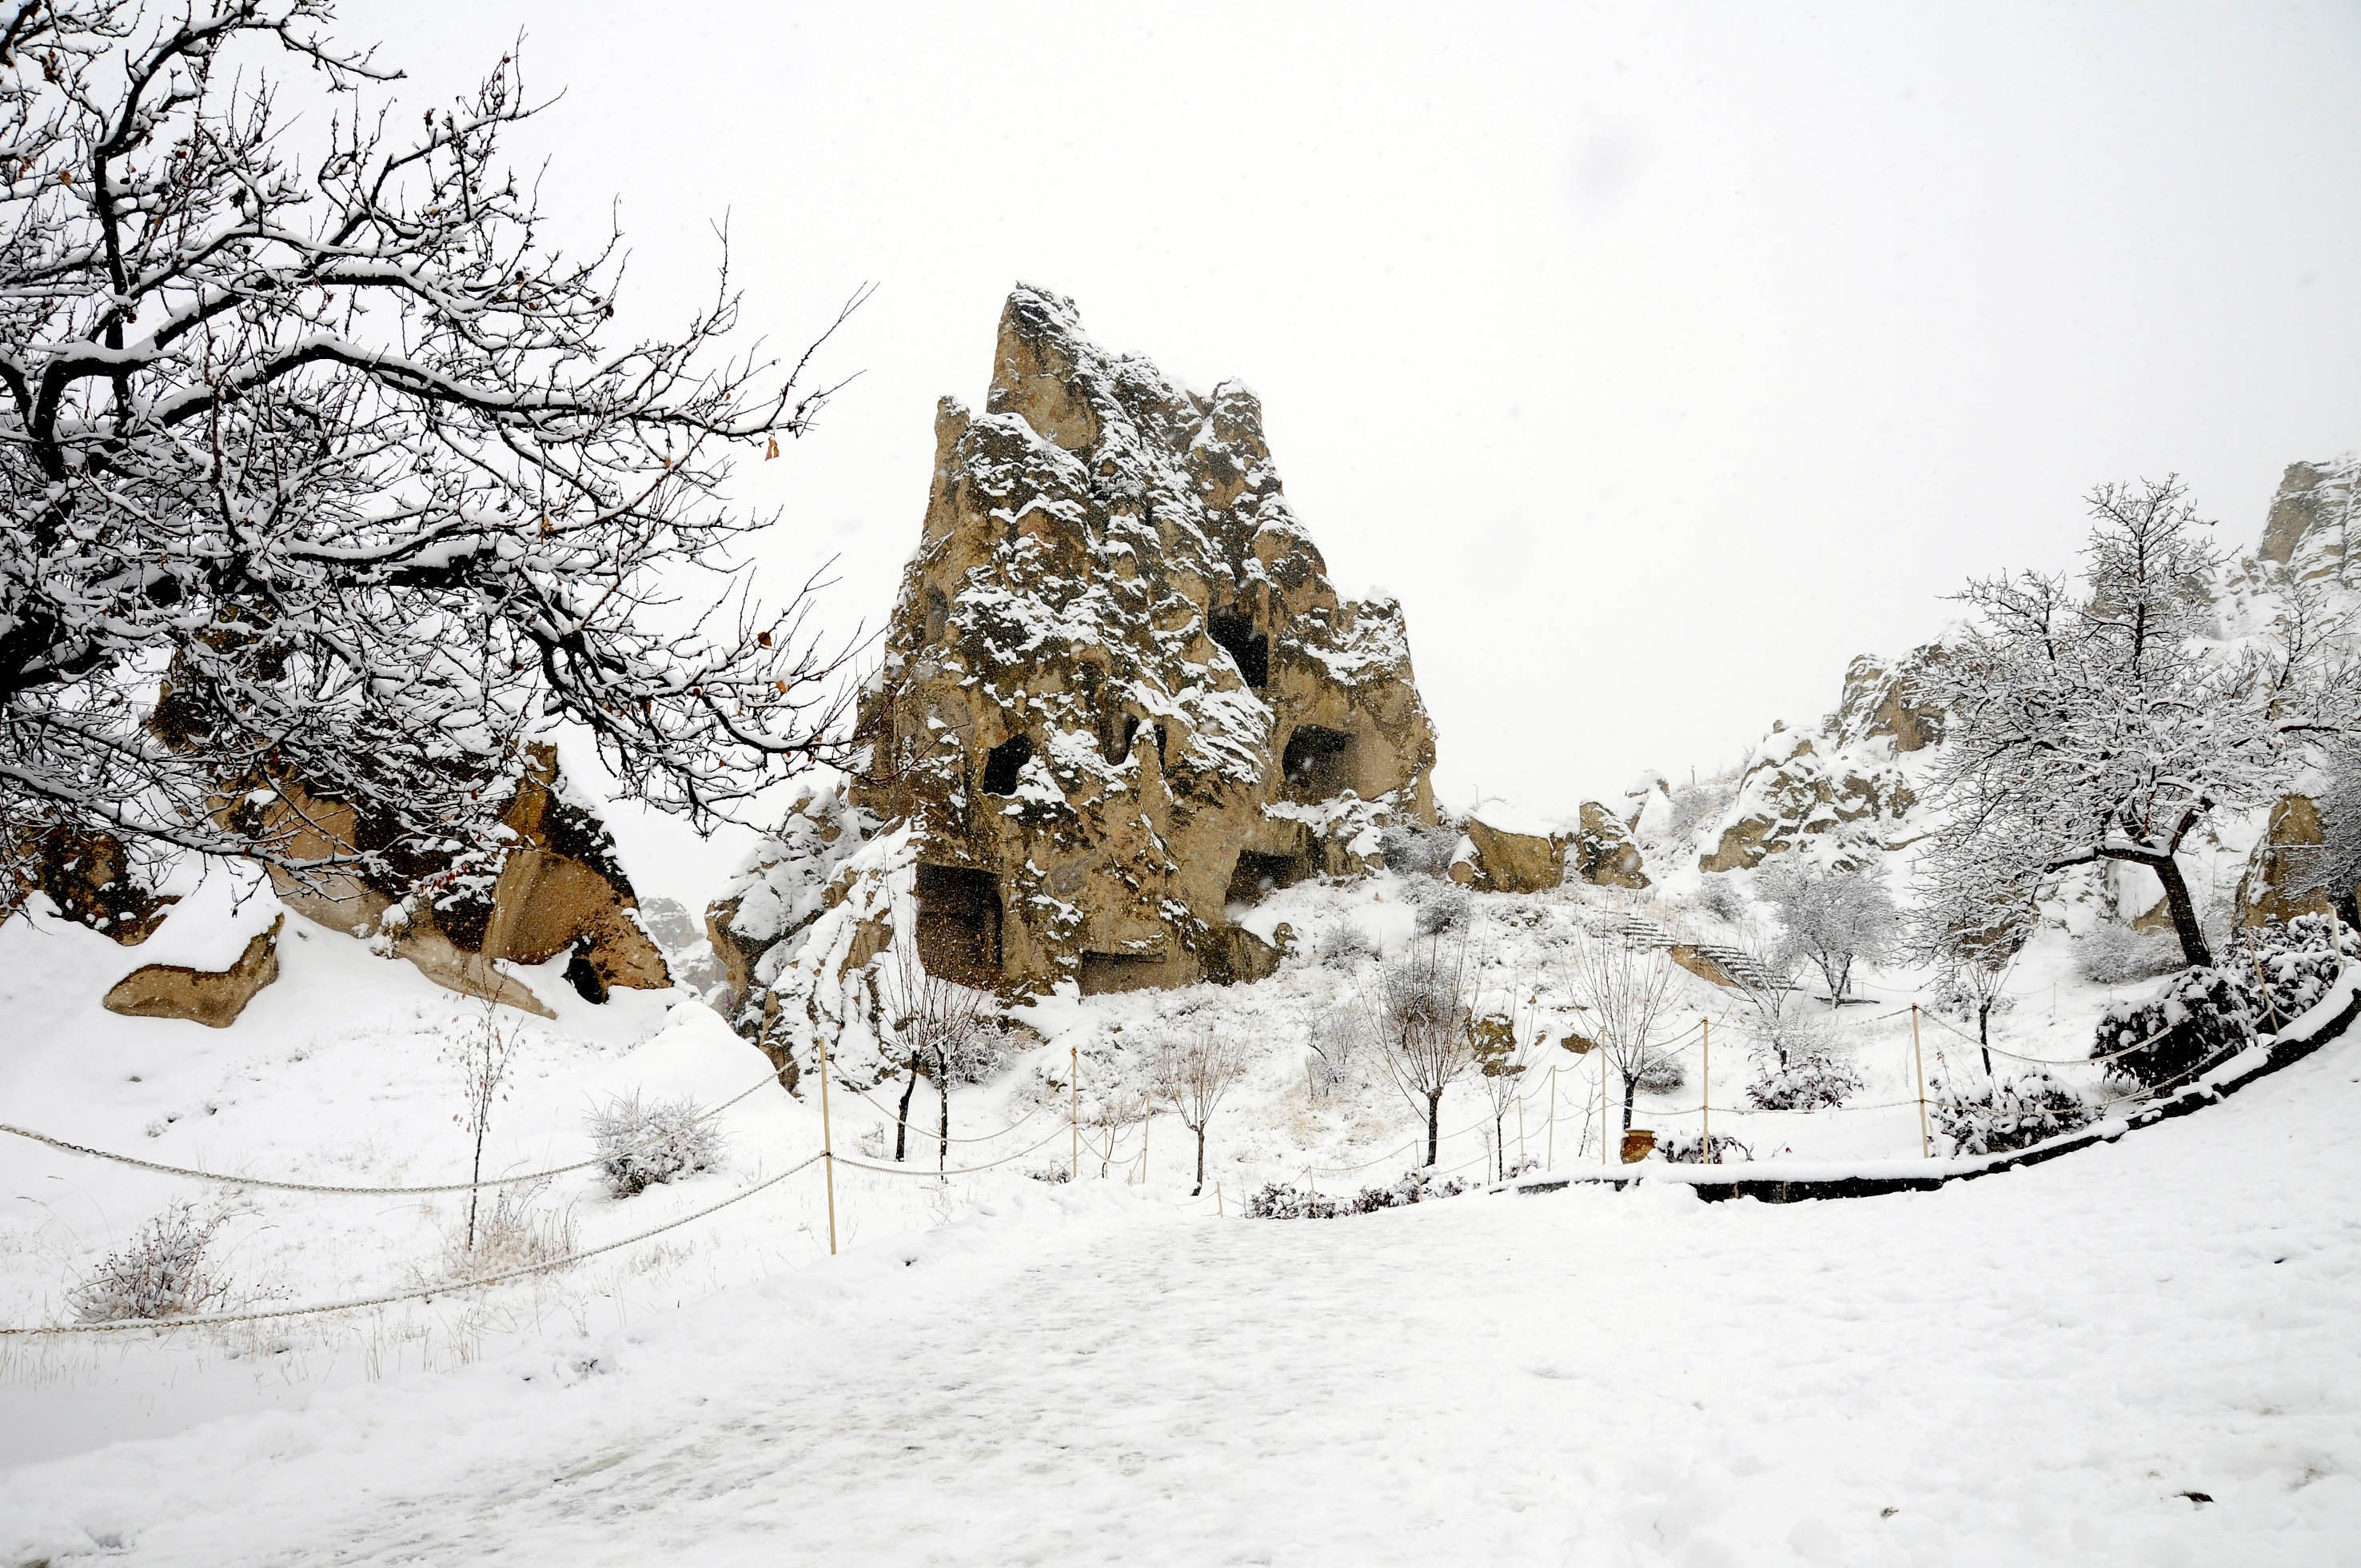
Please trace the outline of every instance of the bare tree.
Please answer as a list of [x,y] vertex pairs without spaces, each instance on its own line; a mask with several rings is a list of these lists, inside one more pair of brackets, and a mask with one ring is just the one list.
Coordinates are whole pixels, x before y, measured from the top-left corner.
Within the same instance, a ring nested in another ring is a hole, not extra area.
[[1412,941],[1398,958],[1382,960],[1362,1002],[1364,1028],[1390,1080],[1427,1121],[1426,1167],[1436,1164],[1439,1141],[1439,1109],[1444,1093],[1473,1062],[1473,997],[1466,939],[1437,937]]
[[1496,1179],[1505,1179],[1505,1123],[1509,1113],[1516,1106],[1532,1055],[1533,1033],[1529,1017],[1521,1016],[1512,1001],[1510,1013],[1487,1013],[1470,1020],[1471,1054],[1490,1113]]
[[1910,920],[1910,945],[1916,956],[1938,967],[1949,996],[1976,1020],[1982,1065],[1988,1080],[1993,1077],[1989,1043],[1989,1017],[2008,1003],[2007,981],[2040,919],[2033,878],[2022,873],[2010,880],[1992,861],[1946,862],[1935,861],[1922,867],[1923,895]]
[[1672,969],[1662,953],[1622,931],[1579,938],[1570,948],[1566,961],[1568,990],[1585,1011],[1584,1032],[1600,1056],[1603,1071],[1610,1069],[1621,1079],[1621,1132],[1630,1131],[1636,1088],[1663,1058],[1663,1050],[1677,1032],[1669,1027],[1673,1003]]
[[1732,945],[1740,957],[1719,967],[1737,992],[1748,1031],[1763,1048],[1771,1052],[1784,1069],[1795,1049],[1815,1031],[1798,1017],[1796,971],[1799,959],[1783,929],[1759,918],[1748,918],[1740,927]]
[[1771,868],[1761,874],[1760,888],[1779,917],[1789,953],[1816,966],[1828,984],[1831,1008],[1840,1004],[1848,993],[1852,967],[1857,959],[1880,958],[1893,950],[1900,918],[1894,900],[1880,883],[1869,874],[1792,861]]
[[[801,385],[811,350],[783,362],[737,337],[740,306],[728,280],[669,337],[614,339],[620,240],[569,257],[547,243],[536,191],[504,168],[502,134],[539,112],[511,55],[459,102],[396,117],[385,89],[397,74],[327,37],[333,0],[8,0],[0,5],[0,829],[22,845],[52,833],[104,833],[144,850],[256,855],[284,869],[421,875],[412,858],[484,842],[527,732],[556,718],[583,726],[630,791],[701,825],[836,743],[840,660],[810,640],[810,582],[774,612],[758,607],[732,548],[768,520],[733,514],[719,500],[734,454],[801,433],[828,393]],[[284,112],[273,69],[300,71],[343,109]],[[320,850],[317,800],[348,802],[363,819],[355,841]]]
[[928,973],[914,938],[899,936],[878,970],[877,994],[882,1032],[893,1040],[896,1055],[906,1062],[907,1076],[897,1113],[895,1159],[904,1161],[910,1106],[919,1077],[928,1076],[938,1084],[939,1101],[939,1169],[946,1168],[950,1133],[950,1086],[953,1080],[973,1081],[986,1075],[998,1061],[996,1016],[992,994]]
[[2304,741],[2352,729],[2361,685],[2319,587],[2280,577],[2282,609],[2271,634],[2234,650],[2207,646],[2213,575],[2220,560],[2177,478],[2093,489],[2082,584],[2028,573],[1969,585],[1972,629],[1926,676],[1927,692],[1951,713],[1948,744],[1935,765],[1930,797],[1943,813],[1928,858],[1939,869],[1986,863],[2004,883],[2112,860],[2146,866],[2158,876],[2187,964],[2210,965],[2212,951],[2177,856],[2191,833],[2209,814],[2260,805],[2282,786]]
[[1180,1039],[1166,1043],[1154,1069],[1158,1094],[1170,1102],[1196,1140],[1195,1182],[1191,1196],[1202,1194],[1207,1126],[1224,1098],[1246,1070],[1247,1061],[1243,1047],[1209,1027],[1201,1027]]
[[445,1055],[455,1069],[462,1094],[462,1110],[453,1118],[472,1138],[473,1151],[465,1249],[472,1254],[476,1241],[478,1201],[482,1156],[494,1105],[505,1099],[517,1033],[516,1025],[501,1028],[493,1005],[486,1004],[478,1026],[446,1048]]

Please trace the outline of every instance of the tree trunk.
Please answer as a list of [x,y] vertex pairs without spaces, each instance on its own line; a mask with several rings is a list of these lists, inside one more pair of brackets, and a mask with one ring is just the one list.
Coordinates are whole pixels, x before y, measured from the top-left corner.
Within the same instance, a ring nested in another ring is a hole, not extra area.
[[1191,1196],[1201,1196],[1203,1183],[1203,1171],[1206,1129],[1204,1124],[1200,1124],[1193,1128],[1196,1138],[1195,1184]]
[[1994,1078],[1989,1047],[1989,1018],[1993,1006],[1993,999],[1987,998],[1980,1003],[1978,1010],[1980,1035],[1980,1048],[1988,1082],[1993,1082]]
[[1428,1091],[1429,1112],[1427,1129],[1427,1153],[1425,1166],[1430,1170],[1436,1165],[1439,1138],[1439,1107],[1442,1091],[1438,1089]]
[[1636,1088],[1636,1076],[1626,1073],[1624,1077],[1624,1089],[1622,1098],[1622,1132],[1627,1134],[1631,1131]]
[[946,1174],[947,1168],[950,1115],[948,1071],[939,1066],[938,1078],[940,1099],[940,1115],[939,1135],[939,1175]]
[[2187,963],[2193,967],[2212,967],[2214,958],[2204,937],[2196,908],[2175,857],[2165,854],[2143,862],[2155,872],[2164,887],[2167,902]]
[[918,1077],[919,1060],[917,1054],[913,1052],[909,1065],[909,1076],[900,1103],[898,1113],[895,1154],[895,1160],[898,1163],[904,1161],[910,1108]]

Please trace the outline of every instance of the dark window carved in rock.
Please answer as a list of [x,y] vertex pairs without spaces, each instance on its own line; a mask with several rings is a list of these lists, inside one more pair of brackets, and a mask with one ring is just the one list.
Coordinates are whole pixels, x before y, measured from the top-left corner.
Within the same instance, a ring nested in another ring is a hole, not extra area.
[[1014,794],[1023,767],[1033,756],[1034,748],[1029,737],[1018,735],[993,748],[987,754],[981,788],[988,795],[1005,795]]
[[1268,676],[1268,638],[1255,628],[1251,615],[1215,612],[1208,618],[1209,637],[1230,654],[1246,683],[1257,691],[1267,686]]
[[1352,784],[1351,756],[1353,739],[1348,733],[1305,724],[1293,730],[1282,754],[1282,773],[1290,793],[1301,799],[1323,800],[1333,797]]
[[1001,974],[1003,907],[996,877],[982,869],[921,865],[916,874],[917,943],[921,962],[928,973],[962,984],[983,986],[996,982]]
[[1242,851],[1238,858],[1225,895],[1228,905],[1253,904],[1272,891],[1293,885],[1307,874],[1309,867],[1301,858]]
[[1077,975],[1080,992],[1084,996],[1152,988],[1161,985],[1166,970],[1165,960],[1161,956],[1083,952]]

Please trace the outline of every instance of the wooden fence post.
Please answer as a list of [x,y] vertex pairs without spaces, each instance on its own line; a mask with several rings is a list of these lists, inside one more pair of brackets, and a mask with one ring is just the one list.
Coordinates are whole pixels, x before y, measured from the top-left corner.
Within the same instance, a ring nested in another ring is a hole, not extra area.
[[832,1128],[829,1113],[829,1062],[824,1031],[818,1037],[820,1086],[823,1117],[823,1160],[826,1187],[830,1255],[835,1255],[838,1250],[836,1212],[833,1175]]
[[1708,1163],[1718,1163],[1710,1135],[1710,1018],[1701,1018],[1702,1037],[1700,1080],[1701,1100],[1701,1158]]
[[1922,1157],[1931,1158],[1931,1139],[1928,1122],[1917,1003],[1914,1002],[1911,1008],[1914,1056],[1917,1082],[1917,1096],[1922,1132]]

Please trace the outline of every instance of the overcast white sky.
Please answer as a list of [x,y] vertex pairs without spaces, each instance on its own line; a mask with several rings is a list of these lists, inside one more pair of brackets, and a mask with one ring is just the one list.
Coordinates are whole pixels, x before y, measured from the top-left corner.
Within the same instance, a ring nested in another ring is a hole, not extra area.
[[451,92],[524,33],[530,82],[567,95],[517,150],[549,159],[548,202],[595,225],[615,203],[633,247],[634,309],[685,308],[710,284],[714,223],[728,216],[751,324],[792,345],[864,280],[880,288],[831,353],[831,369],[863,372],[807,442],[746,473],[746,499],[787,513],[765,560],[779,572],[840,554],[833,621],[879,620],[919,528],[939,394],[981,401],[1001,299],[1019,277],[1072,295],[1093,335],[1204,388],[1233,375],[1258,391],[1287,489],[1346,593],[1381,585],[1403,598],[1449,801],[1499,794],[1549,810],[1620,790],[1639,770],[1730,762],[1775,718],[1817,719],[1853,652],[1906,649],[1949,618],[1942,598],[1974,571],[2069,564],[2092,482],[2178,469],[2238,543],[2252,539],[2284,465],[2361,446],[2361,5],[1507,6],[622,5],[601,0],[346,0],[342,36],[384,38],[421,96]]

